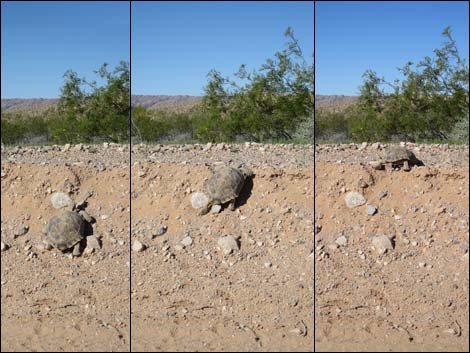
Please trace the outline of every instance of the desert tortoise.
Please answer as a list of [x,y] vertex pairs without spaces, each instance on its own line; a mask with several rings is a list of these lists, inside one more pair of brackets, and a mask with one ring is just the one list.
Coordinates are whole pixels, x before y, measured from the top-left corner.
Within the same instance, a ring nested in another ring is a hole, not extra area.
[[223,204],[230,201],[229,209],[233,211],[235,208],[235,200],[239,195],[247,178],[252,176],[252,171],[243,165],[237,168],[222,165],[214,167],[212,177],[204,182],[203,187],[203,193],[198,193],[199,195],[204,201],[200,203],[201,210],[200,213],[202,215],[207,214],[213,205]]
[[80,241],[84,238],[85,228],[85,222],[82,216],[76,212],[65,210],[50,219],[44,230],[46,240],[47,244],[56,248],[62,251],[69,249],[73,247],[73,254],[78,256],[79,252]]
[[372,162],[371,164],[374,169],[383,169],[386,164],[392,165],[392,168],[398,166],[403,166],[403,171],[410,171],[411,166],[420,164],[414,153],[404,147],[398,146],[393,146],[388,148],[381,157],[379,161]]
[[43,230],[45,237],[45,243],[62,251],[73,248],[73,255],[80,255],[80,242],[85,236],[85,231],[87,222],[93,222],[93,218],[84,210],[88,199],[94,194],[91,192],[86,192],[82,199],[76,205],[72,200],[71,204],[64,203],[64,207],[68,208],[57,215],[51,218]]

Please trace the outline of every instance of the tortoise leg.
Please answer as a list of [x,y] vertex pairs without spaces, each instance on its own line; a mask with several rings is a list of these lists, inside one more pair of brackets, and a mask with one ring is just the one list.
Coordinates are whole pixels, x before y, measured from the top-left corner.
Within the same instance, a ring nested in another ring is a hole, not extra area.
[[80,246],[80,242],[76,244],[73,248],[73,250],[72,255],[75,256],[79,256],[81,255]]
[[409,161],[407,161],[405,160],[403,165],[404,165],[403,169],[405,170],[403,171],[410,171],[410,169],[411,169],[409,165]]
[[234,211],[235,209],[235,200],[237,199],[232,199],[229,204],[229,207],[228,207],[230,211]]
[[212,202],[209,202],[205,207],[201,208],[200,212],[199,213],[200,216],[207,214],[210,210],[212,206]]

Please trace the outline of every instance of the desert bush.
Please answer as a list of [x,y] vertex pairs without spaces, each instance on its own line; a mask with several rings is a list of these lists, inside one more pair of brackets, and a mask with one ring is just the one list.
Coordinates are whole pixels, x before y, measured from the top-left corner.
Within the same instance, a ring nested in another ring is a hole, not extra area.
[[[399,69],[405,78],[401,82],[397,80],[393,83],[389,83],[370,70],[366,71],[359,99],[354,109],[350,111],[351,127],[351,138],[357,141],[370,141],[399,139],[411,141],[444,140],[448,139],[454,128],[459,122],[462,116],[468,116],[469,86],[469,69],[465,61],[461,59],[455,42],[451,35],[450,29],[446,28],[443,32],[445,41],[442,47],[434,50],[434,57],[426,57],[415,65],[411,62],[407,63],[403,68]],[[391,87],[392,92],[388,93],[384,87]]]

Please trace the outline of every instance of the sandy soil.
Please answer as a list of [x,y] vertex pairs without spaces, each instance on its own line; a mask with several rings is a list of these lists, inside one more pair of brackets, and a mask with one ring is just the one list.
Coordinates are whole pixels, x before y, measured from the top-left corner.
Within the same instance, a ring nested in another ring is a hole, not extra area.
[[[115,145],[8,149],[2,151],[2,240],[11,247],[2,252],[2,351],[27,350],[92,351],[126,351],[132,342],[132,351],[178,350],[293,351],[313,351],[313,253],[313,146],[218,145],[187,146],[134,146],[132,153],[132,242],[128,238],[129,218],[128,168],[125,164],[128,148]],[[42,251],[40,231],[46,220],[56,213],[50,202],[51,192],[70,190],[75,201],[88,190],[95,191],[86,210],[96,218],[94,234],[102,237],[103,248],[90,255],[71,259],[59,251]],[[235,212],[224,208],[220,213],[201,216],[190,205],[190,193],[201,189],[203,181],[210,176],[209,164],[220,161],[235,165],[243,161],[253,168],[255,177],[245,186]],[[240,249],[225,255],[218,247],[217,238],[229,235],[237,238]],[[146,250],[130,253],[129,247],[137,240],[146,245]],[[129,320],[129,274],[131,264],[132,324]],[[14,233],[22,225],[30,226],[27,234],[15,238]],[[164,235],[152,236],[158,227],[167,227]],[[182,247],[181,239],[190,236],[193,244]]]
[[[129,167],[111,167],[101,172],[82,163],[64,165],[17,163],[13,164],[2,160],[1,203],[1,240],[10,247],[1,254],[1,351],[128,351],[130,342],[129,287],[129,232]],[[72,258],[55,249],[48,251],[42,248],[41,230],[46,221],[58,212],[51,205],[51,193],[57,191],[70,192],[76,201],[87,191],[94,191],[95,195],[88,200],[87,212],[97,219],[92,233],[102,239],[102,248],[89,256]],[[19,226],[29,226],[29,231],[24,235],[14,237]]]
[[[438,146],[418,146],[416,153],[427,165],[408,172],[371,170],[359,164],[374,156],[376,147],[368,146],[362,152],[358,147],[319,146],[316,153],[315,196],[315,351],[469,351],[469,257],[468,253],[469,235],[469,191],[468,146],[453,148]],[[345,195],[350,191],[362,192],[367,201],[365,205],[350,209],[346,206]],[[394,248],[381,255],[373,247],[373,238],[381,235],[391,238]],[[368,204],[375,206],[378,210],[373,216],[366,213]],[[369,185],[362,190],[360,180]]]

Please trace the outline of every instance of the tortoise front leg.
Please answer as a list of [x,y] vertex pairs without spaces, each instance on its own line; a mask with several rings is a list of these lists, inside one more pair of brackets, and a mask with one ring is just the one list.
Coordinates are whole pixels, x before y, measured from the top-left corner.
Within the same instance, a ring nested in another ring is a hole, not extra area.
[[410,169],[411,169],[409,165],[409,161],[405,160],[403,166],[404,164],[404,171],[410,171]]
[[212,207],[213,202],[209,202],[205,207],[201,208],[200,212],[199,213],[200,216],[204,215],[208,213]]
[[235,209],[235,203],[236,199],[232,199],[229,204],[229,207],[228,207],[230,211],[234,211]]
[[75,256],[79,256],[81,255],[80,246],[80,242],[78,242],[73,248],[73,250],[72,255]]

